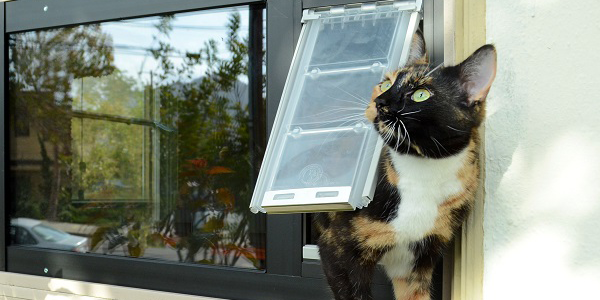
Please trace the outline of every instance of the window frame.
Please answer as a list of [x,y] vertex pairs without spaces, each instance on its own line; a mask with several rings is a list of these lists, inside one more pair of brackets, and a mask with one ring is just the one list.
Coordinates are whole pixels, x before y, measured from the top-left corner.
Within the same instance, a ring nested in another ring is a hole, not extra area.
[[[160,14],[212,9],[242,5],[266,7],[267,23],[267,102],[267,134],[271,131],[288,71],[300,32],[303,9],[360,2],[373,2],[373,0],[356,1],[350,0],[206,0],[202,1],[182,0],[99,0],[82,2],[78,0],[57,0],[49,1],[21,0],[16,2],[0,3],[0,31],[3,35],[0,41],[0,93],[4,102],[0,116],[0,148],[4,153],[4,159],[0,161],[0,206],[5,212],[0,214],[0,271],[61,278],[139,288],[222,298],[281,299],[285,294],[285,299],[328,299],[330,294],[318,261],[305,261],[302,256],[305,234],[304,230],[305,218],[304,214],[266,215],[266,270],[252,270],[210,265],[194,265],[156,260],[109,256],[98,254],[84,254],[28,247],[8,246],[8,210],[10,192],[7,188],[7,164],[10,150],[6,123],[8,119],[8,53],[5,41],[10,33],[150,16]],[[439,61],[443,54],[443,0],[424,0],[424,31],[431,34],[432,40],[426,40],[434,61]],[[385,276],[378,274],[375,279],[373,292],[376,299],[391,296],[391,289]]]
[[[107,256],[95,254],[82,254],[7,245],[6,238],[7,214],[1,214],[0,270],[33,275],[47,276],[149,289],[160,289],[165,291],[226,298],[237,298],[250,295],[255,299],[275,299],[284,294],[297,294],[300,300],[326,292],[326,286],[313,279],[300,280],[301,242],[301,216],[292,215],[278,216],[266,216],[266,239],[267,247],[266,270],[250,270],[208,265],[190,265],[165,261]],[[300,14],[294,12],[297,3],[283,0],[259,1],[237,0],[210,0],[201,2],[185,0],[162,1],[152,0],[110,0],[100,1],[56,0],[49,2],[23,0],[9,3],[1,3],[1,31],[3,36],[0,48],[2,52],[0,66],[2,73],[0,88],[5,100],[4,110],[2,116],[2,127],[8,119],[7,100],[7,51],[5,42],[7,34],[35,30],[149,16],[170,13],[220,8],[243,5],[267,7],[268,27],[277,29],[267,31],[267,41],[272,40],[280,42],[270,44],[267,53],[267,77],[272,78],[284,77],[280,82],[273,80],[269,82],[267,89],[268,95],[280,95],[293,53],[295,42],[294,38],[300,30]],[[280,96],[272,96],[267,99],[267,130],[270,131]],[[10,191],[0,187],[4,195],[0,203],[4,208],[8,207]],[[4,171],[8,159],[6,150],[9,143],[5,135],[2,139],[5,156],[1,166]],[[0,178],[1,185],[8,179],[5,173],[1,173]],[[277,287],[273,289],[264,289],[265,283]],[[164,284],[171,277],[179,280]],[[230,289],[233,281],[238,288]],[[49,273],[43,272],[46,267]]]

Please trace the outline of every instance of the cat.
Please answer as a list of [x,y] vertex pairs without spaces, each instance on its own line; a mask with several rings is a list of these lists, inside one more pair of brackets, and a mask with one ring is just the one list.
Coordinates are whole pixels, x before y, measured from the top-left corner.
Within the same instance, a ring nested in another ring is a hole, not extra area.
[[413,38],[405,67],[386,75],[385,79],[375,87],[365,114],[385,143],[379,168],[379,179],[373,201],[366,207],[354,211],[319,213],[315,215],[315,227],[318,233],[319,253],[327,280],[336,300],[358,300],[373,299],[370,290],[371,280],[376,264],[382,264],[393,285],[396,300],[429,300],[433,269],[444,249],[451,241],[473,206],[479,181],[479,140],[478,129],[485,116],[485,100],[496,73],[496,51],[493,45],[484,45],[458,66],[430,68],[422,33],[417,31]]

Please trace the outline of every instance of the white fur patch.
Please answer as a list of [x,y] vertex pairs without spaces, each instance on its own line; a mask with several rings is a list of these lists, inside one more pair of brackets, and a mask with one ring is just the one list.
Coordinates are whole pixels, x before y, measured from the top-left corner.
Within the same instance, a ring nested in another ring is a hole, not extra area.
[[468,148],[458,154],[444,159],[433,159],[399,154],[390,150],[393,165],[399,174],[399,180],[397,184],[401,198],[397,216],[389,222],[394,227],[397,234],[397,245],[382,258],[381,262],[385,267],[386,271],[391,278],[404,277],[411,271],[414,261],[414,256],[409,248],[409,244],[420,240],[433,228],[438,214],[438,206],[452,196],[461,192],[463,188],[462,183],[457,176],[459,170],[464,166],[464,162],[468,154]]
[[405,243],[399,243],[393,248],[389,251],[381,258],[380,262],[384,267],[387,274],[389,278],[402,278],[411,272],[414,262],[415,258],[413,252],[409,248],[409,244],[404,242]]

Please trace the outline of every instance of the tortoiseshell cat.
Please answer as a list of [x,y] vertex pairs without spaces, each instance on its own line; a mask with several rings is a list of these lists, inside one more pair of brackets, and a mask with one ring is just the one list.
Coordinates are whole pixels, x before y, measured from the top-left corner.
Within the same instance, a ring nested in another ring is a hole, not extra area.
[[375,87],[366,114],[385,142],[380,167],[380,176],[373,202],[363,209],[346,212],[318,213],[314,220],[319,234],[318,246],[325,274],[336,300],[372,299],[370,288],[372,275],[377,263],[381,263],[392,282],[396,300],[430,300],[430,288],[433,269],[442,252],[459,228],[473,206],[479,175],[479,139],[477,131],[485,116],[485,99],[496,74],[496,51],[492,45],[485,45],[460,64],[452,67],[430,69],[422,35],[417,31],[412,42],[408,61],[405,67],[387,75],[385,80]]

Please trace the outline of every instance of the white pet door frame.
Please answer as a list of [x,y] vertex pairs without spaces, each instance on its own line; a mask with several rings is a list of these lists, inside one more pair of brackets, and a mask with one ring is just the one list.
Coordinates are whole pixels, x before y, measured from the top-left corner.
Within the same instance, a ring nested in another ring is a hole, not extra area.
[[382,78],[385,72],[393,70],[406,63],[410,43],[421,17],[422,1],[386,1],[380,2],[311,9],[303,12],[303,26],[288,75],[250,207],[253,212],[284,213],[348,210],[364,207],[371,201],[375,190],[377,166],[383,143],[364,115],[372,89]]

